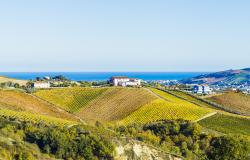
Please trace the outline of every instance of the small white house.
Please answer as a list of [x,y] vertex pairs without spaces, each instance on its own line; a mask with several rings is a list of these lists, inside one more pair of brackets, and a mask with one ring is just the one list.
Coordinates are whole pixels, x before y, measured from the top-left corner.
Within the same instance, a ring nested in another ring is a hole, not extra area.
[[207,85],[194,85],[193,88],[193,93],[200,94],[211,94],[212,93],[212,89]]
[[118,76],[114,77],[111,77],[110,82],[115,86],[124,86],[122,87],[131,86],[139,86],[141,85],[141,81],[140,79],[130,78],[129,78],[125,76]]
[[32,84],[32,88],[42,89],[46,88],[50,88],[50,83],[48,82],[33,82]]

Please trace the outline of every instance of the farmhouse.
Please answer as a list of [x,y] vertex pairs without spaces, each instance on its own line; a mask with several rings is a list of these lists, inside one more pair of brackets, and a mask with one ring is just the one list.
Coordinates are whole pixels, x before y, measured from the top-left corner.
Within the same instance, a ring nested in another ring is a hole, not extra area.
[[50,88],[50,83],[48,82],[33,82],[32,84],[32,88],[42,89],[43,88]]
[[211,94],[212,93],[212,89],[207,85],[194,85],[193,88],[193,93],[200,94]]
[[141,81],[140,79],[130,78],[129,78],[125,76],[113,76],[115,77],[111,77],[110,82],[112,84],[115,86],[124,86],[122,87],[131,86],[139,86],[141,85]]

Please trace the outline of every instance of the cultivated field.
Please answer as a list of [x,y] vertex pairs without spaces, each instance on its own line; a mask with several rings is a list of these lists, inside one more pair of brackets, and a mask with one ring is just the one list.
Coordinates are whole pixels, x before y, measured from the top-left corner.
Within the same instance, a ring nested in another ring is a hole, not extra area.
[[245,118],[226,115],[221,114],[217,114],[213,116],[200,121],[199,124],[209,129],[210,129],[227,134],[241,134],[245,135],[250,136],[250,119]]
[[0,116],[5,118],[20,121],[24,121],[36,123],[44,123],[48,125],[55,125],[60,126],[71,125],[78,124],[77,122],[73,121],[66,120],[64,119],[47,116],[37,114],[33,114],[28,112],[19,111],[15,111],[6,109],[0,109]]
[[208,98],[210,100],[221,105],[222,105],[227,108],[231,110],[239,112],[245,115],[246,115],[250,116],[250,95],[246,95],[242,93],[229,92],[227,93],[215,96]]
[[157,98],[156,96],[147,90],[143,89],[133,88],[109,88],[106,92],[91,102],[89,104],[86,108],[80,111],[77,115],[81,116],[82,117],[86,117],[89,119],[97,119],[105,121],[112,121],[117,120],[123,118],[127,116],[141,107],[146,104]]
[[11,90],[0,90],[0,109],[8,109],[16,111],[25,111],[31,113],[46,115],[54,117],[66,119],[71,120],[76,120],[76,118],[72,115],[61,109],[56,108],[56,107],[45,102],[33,96],[19,91]]
[[203,102],[196,98],[188,94],[181,91],[175,91],[171,90],[173,91],[168,91],[171,93],[182,98],[187,100],[188,101],[200,106],[206,108],[214,108],[214,107],[204,102]]
[[70,88],[60,89],[42,90],[38,91],[35,95],[49,102],[61,107],[66,110],[74,113],[80,117],[86,120],[90,120],[111,121],[123,118],[125,117],[139,108],[157,98],[156,96],[147,90],[138,88],[120,88],[111,87],[107,88]]
[[35,93],[35,95],[65,110],[69,112],[74,113],[78,111],[88,105],[89,102],[93,100],[99,96],[108,89],[106,88],[58,88],[60,89],[41,90]]
[[212,112],[209,109],[205,109],[200,107],[196,105],[181,99],[174,96],[165,92],[155,89],[151,89],[152,91],[161,97],[156,100],[152,101],[152,102],[145,105],[136,111],[132,113],[127,117],[120,121],[123,123],[127,124],[136,122],[141,123],[145,123],[158,120],[167,119],[179,119],[192,120],[196,120]]

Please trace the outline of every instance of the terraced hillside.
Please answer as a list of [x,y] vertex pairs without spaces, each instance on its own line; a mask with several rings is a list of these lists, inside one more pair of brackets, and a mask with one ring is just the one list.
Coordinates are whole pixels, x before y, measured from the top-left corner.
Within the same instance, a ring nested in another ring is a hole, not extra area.
[[236,111],[244,115],[250,116],[250,95],[245,95],[247,94],[233,92],[229,92],[224,94],[214,96],[209,98],[208,99],[214,102],[224,106],[225,107],[231,110]]
[[129,124],[134,122],[145,123],[152,121],[154,121],[164,119],[177,119],[194,120],[198,119],[212,112],[208,109],[205,109],[198,106],[194,104],[167,93],[159,90],[157,89],[151,89],[154,93],[161,97],[147,104],[140,108],[136,111],[132,113],[127,117],[122,120],[121,123]]
[[35,97],[19,91],[11,90],[0,90],[0,109],[6,109],[16,111],[24,111],[30,113],[39,114],[54,117],[66,119],[71,120],[77,120],[74,116],[70,114],[63,110],[59,109],[54,106],[47,103],[38,99]]
[[120,119],[125,117],[131,113],[135,111],[142,106],[158,98],[149,91],[142,88],[119,88],[111,87],[109,88],[68,88],[62,89],[42,90],[38,91],[35,95],[58,106],[60,106],[64,109],[68,111],[72,112],[84,119],[89,120],[111,121]]

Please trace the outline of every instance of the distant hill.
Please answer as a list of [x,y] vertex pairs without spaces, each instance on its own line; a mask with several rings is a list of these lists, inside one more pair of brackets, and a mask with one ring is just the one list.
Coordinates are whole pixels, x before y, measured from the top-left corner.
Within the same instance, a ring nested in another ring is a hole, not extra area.
[[210,100],[221,105],[222,105],[227,108],[233,111],[239,112],[238,113],[243,115],[250,116],[250,95],[242,94],[244,93],[227,92],[228,93],[213,96],[208,98]]
[[192,78],[186,79],[181,80],[182,83],[187,84],[208,84],[212,85],[221,84],[246,84],[244,83],[250,84],[250,68],[246,68],[244,69],[232,70],[228,70],[219,72],[211,73],[197,76]]
[[4,77],[5,76],[0,76],[0,83],[10,82],[17,83],[21,85],[27,85],[25,84],[29,81],[25,80],[20,80],[12,78]]

